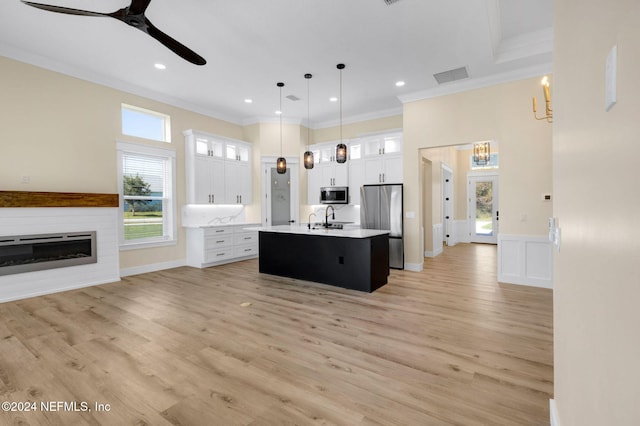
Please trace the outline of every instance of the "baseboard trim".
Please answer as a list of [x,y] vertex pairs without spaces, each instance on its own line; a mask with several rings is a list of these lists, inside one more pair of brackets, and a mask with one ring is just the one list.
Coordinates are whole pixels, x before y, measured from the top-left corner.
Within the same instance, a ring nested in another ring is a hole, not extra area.
[[99,285],[108,284],[120,281],[120,277],[115,277],[107,279],[74,285],[62,287],[54,288],[49,288],[38,291],[22,294],[17,295],[5,298],[0,298],[0,303],[2,303],[20,300],[47,295],[85,288]]
[[404,269],[409,271],[416,272],[421,272],[423,269],[423,263],[406,263],[405,261],[404,268]]
[[159,271],[167,269],[170,269],[187,265],[186,259],[182,259],[182,260],[144,265],[136,267],[120,269],[120,276],[124,277]]
[[443,250],[444,249],[440,248],[434,251],[425,251],[424,254],[425,257],[429,257],[431,258],[435,257],[443,252]]
[[560,423],[558,417],[557,411],[557,407],[554,399],[550,399],[549,401],[550,413],[550,426],[560,426]]

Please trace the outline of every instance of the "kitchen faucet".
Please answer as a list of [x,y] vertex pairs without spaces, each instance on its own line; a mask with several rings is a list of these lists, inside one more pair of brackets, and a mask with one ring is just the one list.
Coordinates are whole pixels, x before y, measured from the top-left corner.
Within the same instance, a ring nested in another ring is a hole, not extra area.
[[312,213],[309,214],[308,221],[308,229],[311,229],[311,216],[316,216],[316,214],[312,212]]
[[332,205],[328,205],[325,211],[325,222],[324,226],[327,228],[329,227],[328,216],[329,218],[329,214],[328,212],[330,207],[332,210],[332,219],[335,220],[335,210],[333,206]]

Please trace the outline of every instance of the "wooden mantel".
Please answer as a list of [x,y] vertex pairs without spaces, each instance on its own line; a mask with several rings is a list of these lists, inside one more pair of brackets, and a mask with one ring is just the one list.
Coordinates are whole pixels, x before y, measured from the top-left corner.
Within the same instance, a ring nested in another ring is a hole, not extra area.
[[87,193],[57,192],[6,191],[0,191],[0,208],[25,208],[60,207],[119,207],[119,194]]

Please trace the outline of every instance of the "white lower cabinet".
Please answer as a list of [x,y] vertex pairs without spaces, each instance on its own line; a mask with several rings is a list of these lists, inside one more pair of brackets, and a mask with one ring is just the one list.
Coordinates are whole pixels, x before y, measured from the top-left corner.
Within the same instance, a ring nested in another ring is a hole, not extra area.
[[254,226],[259,226],[259,224],[244,224],[240,225],[233,225],[209,227],[187,228],[187,265],[200,268],[257,257],[258,253],[258,231],[246,231],[244,228]]

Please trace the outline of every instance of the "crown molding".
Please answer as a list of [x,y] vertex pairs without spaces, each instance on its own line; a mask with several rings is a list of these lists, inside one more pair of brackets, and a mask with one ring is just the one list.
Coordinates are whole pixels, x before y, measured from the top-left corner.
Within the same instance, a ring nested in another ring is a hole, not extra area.
[[[246,126],[257,124],[279,124],[280,122],[279,117],[261,116],[255,116],[257,117],[252,117],[242,120],[241,125]],[[299,118],[282,117],[282,124],[291,125],[305,125],[306,121]]]
[[526,58],[537,55],[553,53],[553,30],[551,27],[541,30],[506,39],[502,39],[498,45],[494,47],[494,61],[499,64]]
[[129,83],[122,80],[116,79],[79,67],[66,65],[49,57],[34,54],[17,49],[14,47],[0,42],[0,55],[17,61],[25,63],[54,72],[62,74],[131,94],[143,97],[204,115],[234,124],[242,125],[241,120],[236,117],[218,111],[214,111],[195,104]]
[[[401,115],[403,114],[403,108],[401,105],[400,107],[389,109],[372,112],[349,116],[350,117],[343,118],[342,124],[351,124],[366,121],[384,118]],[[332,127],[336,127],[340,125],[340,119],[336,120],[333,120],[315,123],[313,130]]]
[[433,88],[404,95],[398,96],[398,98],[403,104],[416,101],[454,94],[496,85],[536,77],[543,75],[552,73],[553,67],[551,63],[541,65],[495,75],[479,78],[473,78],[447,84]]

